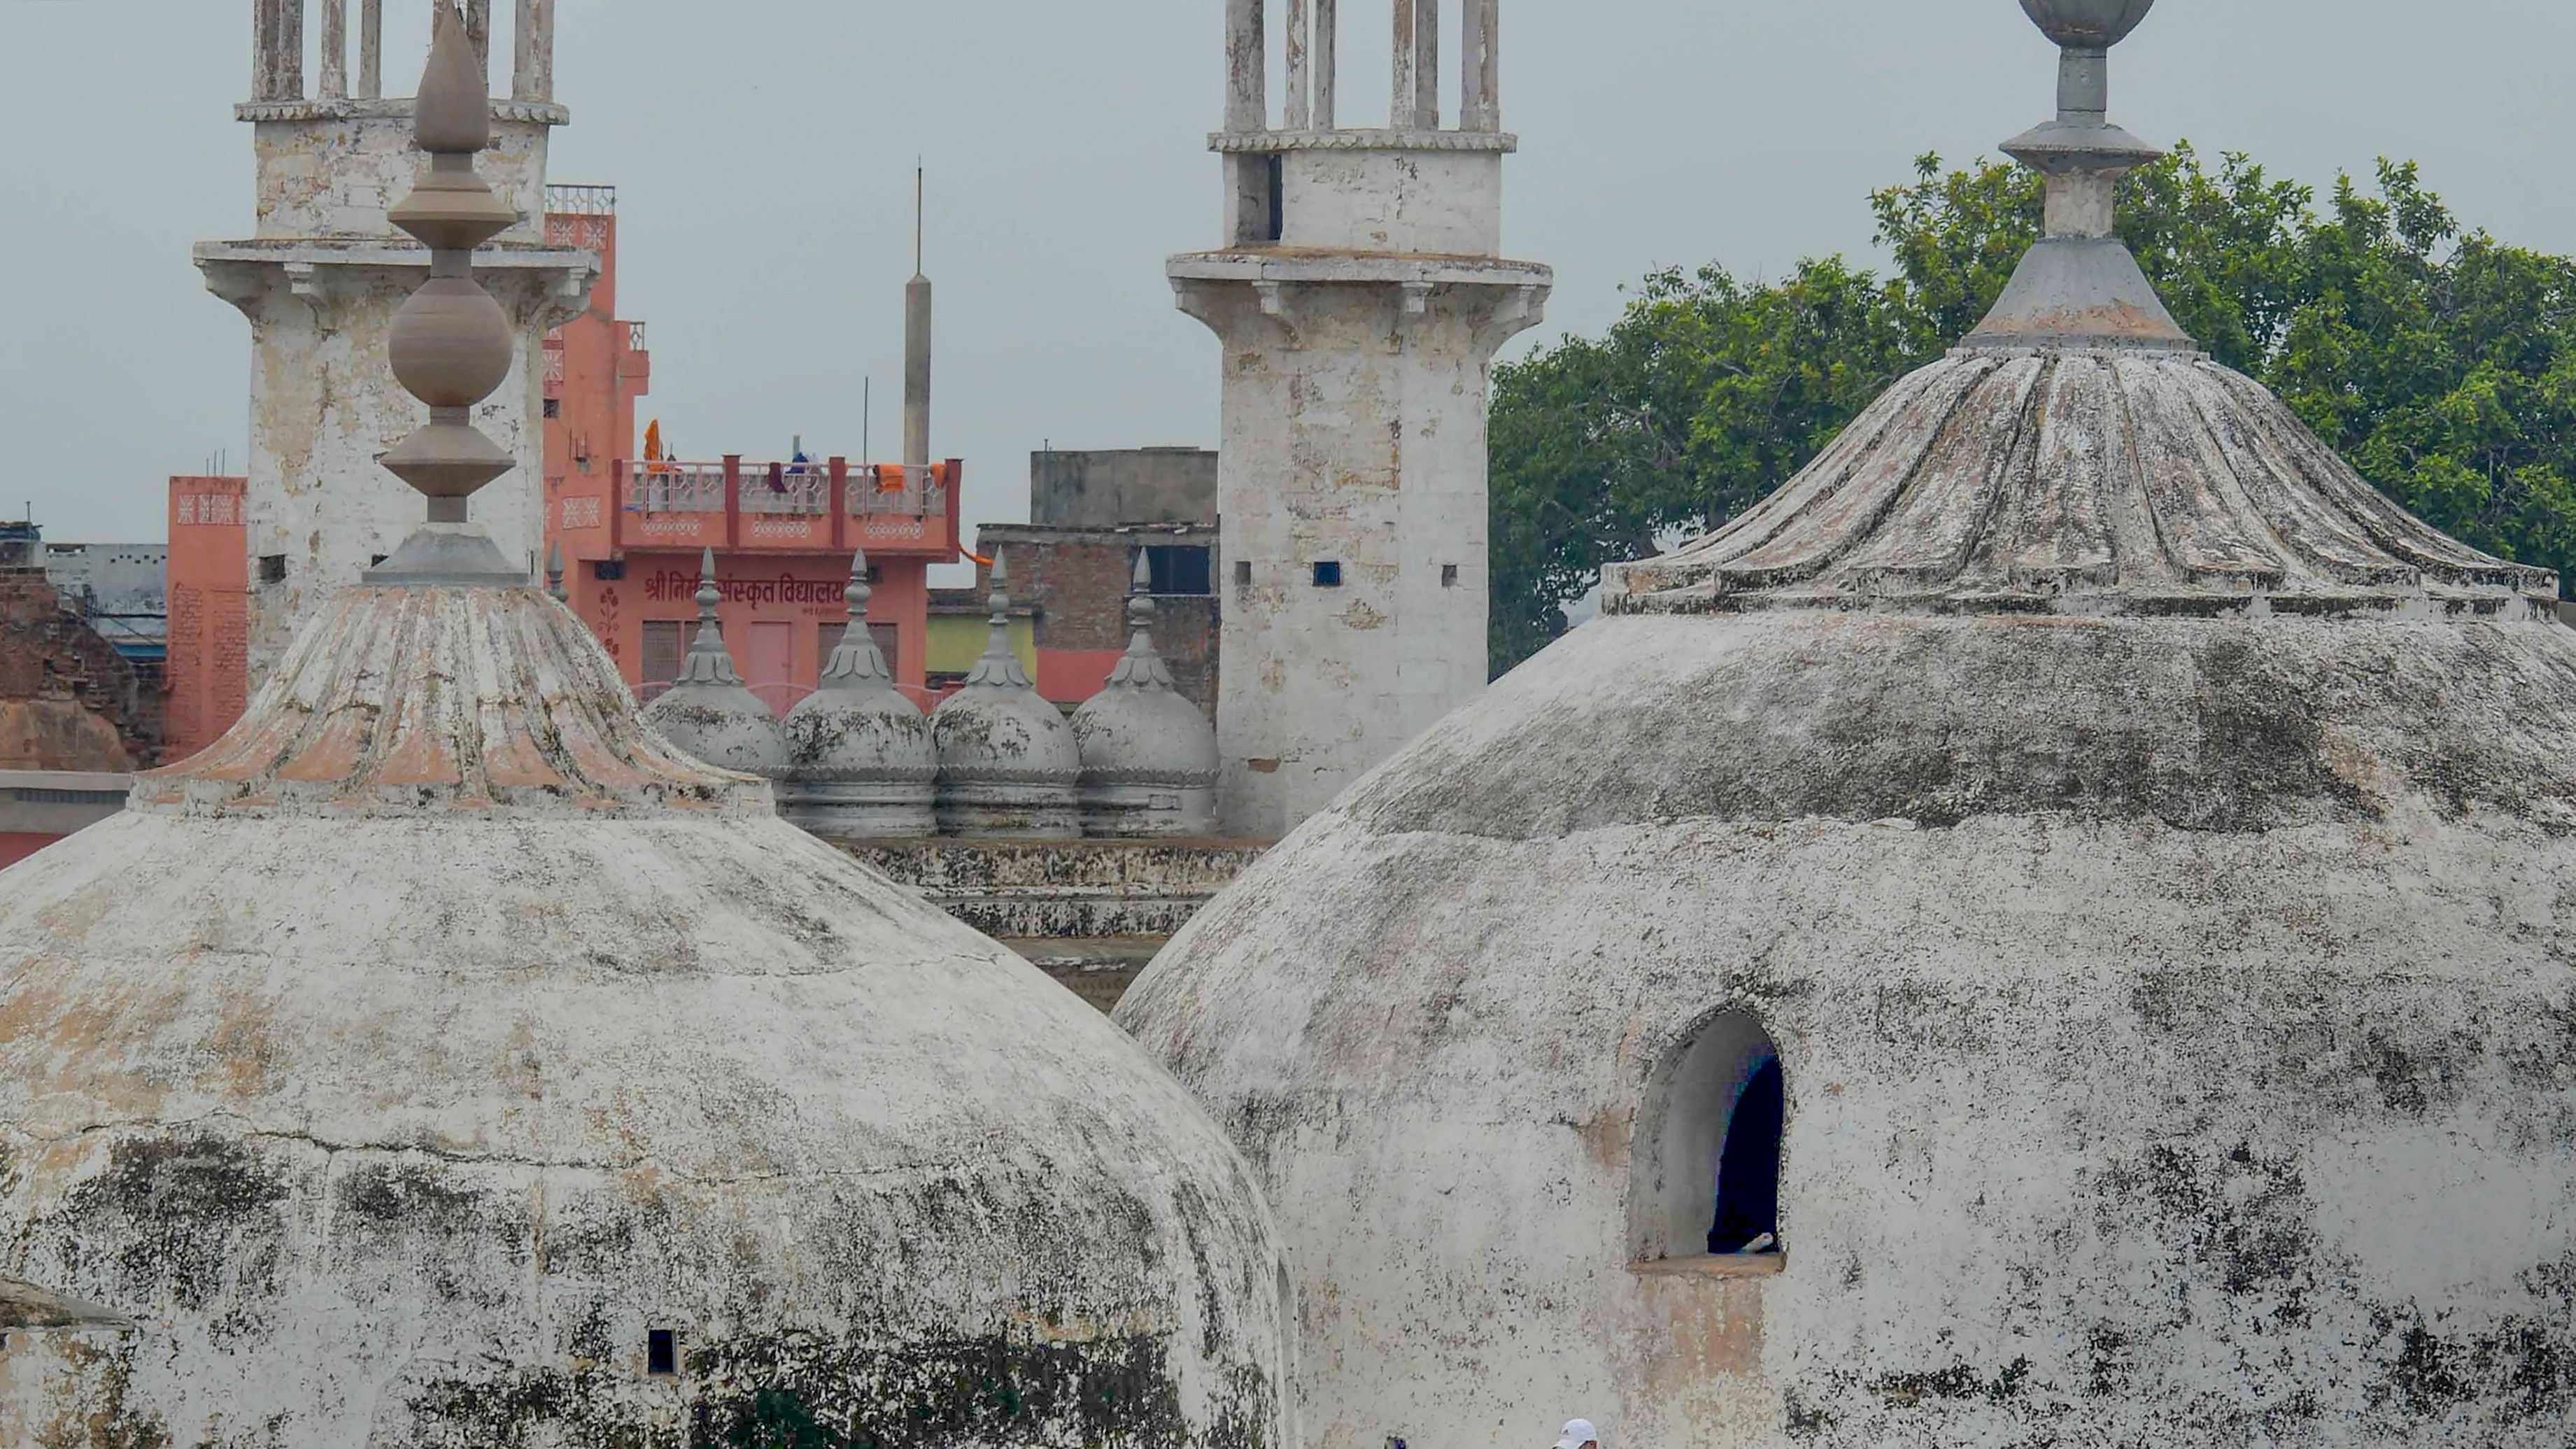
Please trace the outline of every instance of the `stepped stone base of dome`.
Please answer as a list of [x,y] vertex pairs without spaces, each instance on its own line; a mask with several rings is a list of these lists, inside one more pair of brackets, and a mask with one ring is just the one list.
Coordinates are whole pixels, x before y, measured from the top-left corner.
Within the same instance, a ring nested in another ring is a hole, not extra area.
[[1079,793],[1084,833],[1092,837],[1114,839],[1190,838],[1208,836],[1215,828],[1215,794],[1213,780],[1196,783],[1118,782],[1085,782]]
[[907,838],[925,836],[935,831],[934,791],[930,781],[813,781],[790,779],[775,786],[779,814],[786,821],[816,834],[840,838]]
[[833,840],[850,855],[974,928],[998,939],[1062,984],[1103,1009],[1114,1004],[1140,969],[1206,902],[1260,858],[1268,843],[1201,839],[1063,841],[939,840]]
[[936,824],[940,833],[965,839],[1071,840],[1082,835],[1078,795],[1073,783],[977,782],[942,781],[937,793]]

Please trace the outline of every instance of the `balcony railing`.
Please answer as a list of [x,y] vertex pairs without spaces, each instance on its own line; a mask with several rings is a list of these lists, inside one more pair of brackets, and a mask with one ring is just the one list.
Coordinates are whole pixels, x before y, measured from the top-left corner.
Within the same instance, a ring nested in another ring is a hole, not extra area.
[[726,511],[725,467],[720,463],[640,462],[632,464],[624,505],[628,511],[650,514],[681,513],[722,513]]
[[830,481],[823,464],[779,464],[779,475],[773,480],[766,468],[744,474],[740,489],[740,510],[748,514],[824,516],[829,513]]
[[624,321],[617,324],[625,329],[625,349],[630,352],[644,352],[649,350],[647,339],[647,324],[641,321]]
[[915,553],[954,552],[958,539],[950,502],[960,465],[955,462],[912,470],[897,465],[853,466],[840,459],[772,464],[731,457],[720,462],[634,461],[620,465],[621,488],[611,546],[752,548],[776,551],[838,550],[853,545]]

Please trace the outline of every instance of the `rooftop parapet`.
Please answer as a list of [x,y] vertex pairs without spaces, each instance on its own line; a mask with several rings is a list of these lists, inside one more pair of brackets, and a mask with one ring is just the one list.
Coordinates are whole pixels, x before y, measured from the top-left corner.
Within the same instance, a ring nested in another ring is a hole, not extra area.
[[[358,61],[354,93],[350,84],[348,20],[349,0],[252,0],[254,25],[253,98],[239,110],[243,119],[290,119],[309,102],[324,110],[356,110],[341,103],[382,101],[383,0],[359,0]],[[552,108],[556,0],[517,0],[510,104],[515,108]],[[463,14],[467,40],[488,87],[493,0],[465,0]],[[319,9],[318,86],[308,92],[304,72],[304,35],[309,9]],[[548,119],[537,115],[513,115],[510,119]],[[444,6],[433,0],[433,12]]]

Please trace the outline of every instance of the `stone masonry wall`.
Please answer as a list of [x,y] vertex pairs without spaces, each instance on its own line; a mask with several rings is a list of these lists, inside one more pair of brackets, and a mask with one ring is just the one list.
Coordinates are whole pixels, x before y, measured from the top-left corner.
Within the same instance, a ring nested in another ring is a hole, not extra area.
[[0,569],[0,768],[122,772],[157,761],[162,735],[162,698],[114,648],[78,617],[62,610],[58,594],[39,569]]

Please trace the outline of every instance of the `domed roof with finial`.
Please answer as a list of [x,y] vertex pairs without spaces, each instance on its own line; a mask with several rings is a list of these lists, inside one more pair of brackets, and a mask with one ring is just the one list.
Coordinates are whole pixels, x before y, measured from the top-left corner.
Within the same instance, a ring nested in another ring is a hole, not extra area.
[[686,754],[717,767],[775,780],[785,775],[789,764],[787,741],[777,716],[742,683],[724,643],[717,608],[721,598],[712,549],[703,551],[695,600],[699,608],[698,628],[673,684],[644,710],[643,720]]
[[793,706],[783,721],[790,757],[788,777],[780,792],[780,812],[793,822],[825,833],[929,834],[937,756],[929,723],[921,711],[898,687],[865,619],[872,592],[864,550],[855,555],[845,596],[849,613],[843,636],[823,667],[818,689]]
[[[985,793],[996,789],[1037,809],[1044,818],[1025,823],[1032,833],[1076,833],[1073,793],[1082,768],[1078,745],[1061,709],[1038,693],[1010,642],[1010,603],[1004,562],[997,558],[991,569],[991,628],[987,646],[960,689],[939,705],[931,720],[939,766],[943,826],[959,830],[1011,825],[1005,818],[982,818]],[[958,805],[968,806],[966,816],[951,818]],[[1004,804],[1003,817],[1018,807]]]
[[1838,1449],[1938,1445],[2298,1442],[2403,1449],[2460,1437],[2554,1446],[2576,1420],[2576,1322],[2567,1311],[2576,1163],[2576,634],[2546,617],[2556,579],[2452,541],[2381,497],[2259,386],[2194,349],[2112,232],[2113,181],[2151,152],[2106,120],[2106,46],[2149,8],[2116,0],[2025,0],[2063,43],[2059,116],[2010,148],[2047,177],[2048,227],[1975,335],[1893,388],[1772,499],[1667,556],[1610,570],[1604,616],[1571,632],[1384,762],[1202,908],[1121,1001],[1115,1017],[1187,1082],[1259,1166],[1298,1270],[1306,1422],[1398,1427],[1433,1405],[1480,1404],[1494,1443],[1543,1432],[1573,1403],[1617,1406],[1604,1442]]
[[[670,1443],[680,1408],[703,1443],[763,1443],[784,1425],[894,1445],[1286,1444],[1279,1252],[1247,1167],[1173,1081],[1101,1016],[1015,955],[769,812],[767,784],[684,757],[644,725],[600,642],[462,519],[486,446],[471,433],[472,384],[404,369],[406,386],[450,388],[387,463],[423,488],[436,519],[312,618],[236,727],[210,752],[137,782],[132,808],[0,872],[0,1322],[64,1325],[9,1338],[0,1370],[0,1444],[371,1446]],[[443,4],[421,127],[436,206],[407,204],[439,280],[473,285],[473,228],[445,232],[422,212],[469,213],[476,76],[461,16]],[[395,324],[430,373],[482,352],[497,319],[448,286]]]
[[[1154,615],[1148,558],[1139,550],[1128,607],[1132,641],[1101,690],[1075,711],[1070,724],[1079,746],[1086,811],[1085,829],[1093,834],[1200,833],[1209,828],[1219,755],[1215,730],[1199,707],[1176,690],[1170,669],[1154,647],[1150,633]],[[1136,809],[1110,808],[1114,798],[1142,789]]]

